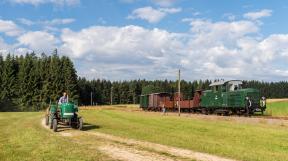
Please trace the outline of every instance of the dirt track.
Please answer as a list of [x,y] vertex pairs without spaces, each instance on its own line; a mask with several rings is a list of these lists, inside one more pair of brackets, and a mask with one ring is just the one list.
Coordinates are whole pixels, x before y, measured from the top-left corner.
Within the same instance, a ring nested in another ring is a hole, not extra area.
[[[133,161],[156,161],[161,160],[161,161],[184,160],[189,160],[212,161],[233,161],[233,160],[204,153],[197,152],[193,151],[159,144],[131,139],[119,137],[102,133],[97,132],[79,131],[68,128],[60,127],[63,130],[59,130],[58,134],[65,137],[69,137],[72,141],[81,144],[87,144],[87,148],[95,148],[103,153],[116,160]],[[97,140],[102,143],[99,145],[94,145],[89,141],[84,139],[88,137],[96,137],[92,140]],[[45,119],[43,119],[41,123],[43,127],[49,130],[48,126],[45,126]]]

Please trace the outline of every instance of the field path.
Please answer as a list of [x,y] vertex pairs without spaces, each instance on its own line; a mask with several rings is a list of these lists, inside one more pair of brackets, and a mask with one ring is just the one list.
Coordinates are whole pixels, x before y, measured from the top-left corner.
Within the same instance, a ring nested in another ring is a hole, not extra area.
[[[80,144],[87,144],[87,148],[96,148],[103,153],[116,160],[131,161],[164,161],[183,160],[216,161],[234,161],[234,160],[216,156],[204,153],[197,152],[185,149],[153,143],[144,141],[140,141],[111,135],[98,132],[80,131],[74,130],[69,128],[65,128],[60,125],[60,129],[58,134],[65,137],[69,137],[73,141]],[[91,140],[87,140],[88,137],[96,137],[92,140],[95,140],[102,143],[99,145],[95,146]],[[49,129],[49,127],[45,125],[45,119],[42,119],[41,123],[44,128]]]

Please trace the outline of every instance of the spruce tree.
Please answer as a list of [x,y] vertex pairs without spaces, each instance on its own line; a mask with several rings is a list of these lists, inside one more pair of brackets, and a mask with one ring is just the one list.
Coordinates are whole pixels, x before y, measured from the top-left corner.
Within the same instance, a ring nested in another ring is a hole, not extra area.
[[74,100],[72,101],[77,101],[79,97],[78,93],[77,78],[76,70],[74,68],[73,64],[69,58],[64,56],[61,61],[62,61],[62,66],[63,76],[64,86],[63,91],[66,91],[68,93],[69,97],[69,99]]
[[15,78],[16,72],[16,70],[13,58],[10,54],[8,54],[5,61],[4,62],[2,74],[2,84],[1,82],[2,96],[1,94],[2,99],[8,100],[12,100],[12,99],[15,95],[16,90],[15,86],[16,76]]

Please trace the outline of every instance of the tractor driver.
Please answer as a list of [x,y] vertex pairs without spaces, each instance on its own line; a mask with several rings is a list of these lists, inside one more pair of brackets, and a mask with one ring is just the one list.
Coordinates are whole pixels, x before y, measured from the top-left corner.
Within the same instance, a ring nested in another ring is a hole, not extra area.
[[66,92],[63,92],[63,96],[59,99],[58,104],[60,105],[64,103],[67,103],[68,101],[68,96]]

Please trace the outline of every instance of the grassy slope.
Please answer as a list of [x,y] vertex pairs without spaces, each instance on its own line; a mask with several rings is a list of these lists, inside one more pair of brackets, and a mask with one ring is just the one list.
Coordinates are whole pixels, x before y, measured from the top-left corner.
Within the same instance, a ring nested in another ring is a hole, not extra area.
[[163,116],[159,113],[131,112],[117,110],[109,109],[82,111],[82,113],[87,123],[99,125],[101,128],[94,130],[115,135],[154,142],[199,151],[242,160],[257,160],[261,161],[270,160],[287,160],[288,156],[288,128],[283,126],[277,126],[267,125],[264,123],[254,125],[225,121],[217,121],[201,120],[197,119],[173,116]]
[[33,160],[37,161],[46,160],[73,160],[77,161],[86,160],[101,160],[105,157],[101,154],[95,150],[91,150],[87,149],[85,145],[81,145],[74,143],[70,142],[69,139],[60,136],[48,131],[41,126],[40,121],[44,113],[22,113],[18,113],[0,113],[0,160],[3,161],[7,160],[8,161],[17,160],[21,161],[26,160]]

